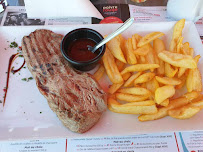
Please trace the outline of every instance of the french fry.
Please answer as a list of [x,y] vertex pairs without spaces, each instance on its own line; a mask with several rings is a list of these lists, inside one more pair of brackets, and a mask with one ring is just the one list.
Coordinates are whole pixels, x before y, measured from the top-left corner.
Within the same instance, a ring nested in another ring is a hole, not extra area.
[[115,61],[119,71],[122,71],[124,69],[125,65],[126,64],[120,61],[121,60],[116,59]]
[[168,98],[172,97],[175,93],[175,88],[173,86],[169,85],[161,87],[160,86],[157,90],[156,88],[155,95],[155,101],[158,105],[159,104]]
[[153,79],[145,83],[146,87],[146,89],[147,89],[153,93],[155,93],[156,89],[159,88],[159,84],[157,80],[156,81],[155,76]]
[[190,104],[194,107],[200,107],[198,108],[203,109],[203,100],[198,100],[200,101],[193,102]]
[[123,93],[131,94],[136,95],[147,95],[145,96],[149,95],[148,96],[152,93],[150,91],[145,88],[137,87],[133,87],[131,88],[123,88],[118,90],[118,92]]
[[202,57],[199,55],[198,55],[194,57],[195,62],[198,63],[200,58]]
[[135,55],[133,51],[132,40],[131,38],[127,38],[129,39],[125,41],[125,52],[124,50],[125,54],[124,52],[127,61],[129,65],[130,64],[136,64],[137,62],[136,56]]
[[177,78],[161,77],[157,76],[155,77],[158,82],[166,85],[177,85],[181,84],[181,80]]
[[98,82],[104,74],[105,73],[105,69],[103,65],[100,65],[100,66],[96,72],[95,72],[93,76]]
[[160,103],[161,106],[166,107],[167,107],[169,103],[169,99],[167,99]]
[[123,82],[121,83],[115,83],[111,85],[108,91],[110,94],[114,94],[123,84]]
[[156,113],[157,111],[157,109],[153,101],[151,100],[139,102],[135,102],[131,103],[123,104],[122,105],[114,99],[113,98],[109,98],[108,101],[108,105],[109,109],[113,112],[119,113],[130,114],[147,114],[151,113],[149,114]]
[[[132,40],[137,42],[135,43],[138,44],[142,37],[143,36],[137,35],[139,34],[135,34],[132,36]],[[136,46],[137,46],[137,45],[136,44]],[[136,48],[135,47],[135,49],[136,49]]]
[[184,85],[186,81],[186,78],[188,78],[184,75],[178,79],[182,80],[181,81],[181,83],[180,84],[175,86],[175,89],[181,89]]
[[122,101],[130,102],[134,102],[143,101],[149,98],[149,95],[135,95],[123,93],[116,93],[115,96],[116,94],[116,98]]
[[[188,75],[186,81],[186,85],[188,92],[190,92],[194,90],[195,91],[202,91],[202,80],[200,72],[198,68],[194,68],[196,69],[189,69]],[[201,56],[200,55],[196,55],[194,59],[196,63],[198,63]]]
[[124,83],[124,87],[128,87],[133,86],[133,83],[136,78],[142,74],[142,72],[139,72],[134,74]]
[[157,113],[153,114],[141,115],[138,117],[139,121],[145,121],[156,120],[164,117],[168,115],[168,110],[175,109],[173,108],[178,108],[188,104],[189,102],[185,97],[181,97],[170,101],[168,106],[167,107],[159,108]]
[[182,53],[183,45],[183,37],[181,35],[178,40],[177,49],[177,53]]
[[190,55],[190,49],[189,44],[190,43],[186,42],[183,44],[182,52],[183,53],[181,54]]
[[187,106],[184,106],[180,108],[173,109],[168,111],[168,115],[174,118],[179,119],[188,119],[197,114],[200,110],[200,108],[198,107],[193,107],[189,105],[185,105]]
[[173,52],[177,52],[176,51],[177,42],[180,36],[182,36],[182,31],[184,27],[185,23],[185,19],[183,19],[179,21],[175,24],[173,31],[173,36],[170,44],[169,51]]
[[107,49],[109,48],[107,48],[104,55],[103,56],[102,61],[103,59],[104,66],[106,70],[106,72],[108,76],[112,83],[122,83],[123,81],[123,79],[116,65],[115,60],[113,56],[109,50]]
[[186,84],[188,92],[195,91],[202,91],[202,83],[201,76],[200,72],[198,68],[194,69],[189,69],[188,75],[186,80]]
[[[148,54],[146,56],[146,60],[148,64],[155,64],[155,53],[151,45],[149,44],[148,43],[149,50]],[[157,63],[156,62],[156,64],[157,64]],[[158,64],[159,64],[159,63],[158,62]]]
[[132,44],[133,50],[136,50],[137,48],[137,41],[134,35],[132,37]]
[[178,72],[178,68],[176,68],[174,69],[170,64],[166,63],[165,64],[165,75],[170,78],[173,78],[176,74]]
[[124,81],[128,80],[130,78],[131,74],[132,73],[124,73],[126,74],[122,75]]
[[[164,50],[165,50],[165,46],[163,41],[160,39],[155,39],[153,42],[153,47],[157,55]],[[160,66],[157,70],[158,75],[164,75],[165,71],[164,62],[165,61],[159,60],[159,64]]]
[[111,52],[113,56],[122,62],[126,63],[126,61],[120,46],[120,42],[118,37],[117,39],[118,36],[114,38],[108,42],[107,43],[106,45],[107,47]]
[[138,44],[138,45],[136,46],[141,47],[146,44],[147,44],[156,39],[164,35],[164,33],[160,32],[154,32],[150,33],[141,38],[141,39]]
[[189,49],[189,53],[188,56],[189,54],[192,58],[194,55],[194,49],[192,48]]
[[119,39],[120,43],[121,50],[124,51],[125,49],[125,38],[120,34],[116,37]]
[[140,57],[139,62],[139,64],[145,64],[146,63],[146,59],[145,56],[138,56]]
[[185,97],[190,101],[191,101],[199,97],[200,96],[200,92],[196,91],[191,91],[193,92],[188,92],[183,95],[183,97]]
[[135,55],[139,55],[143,56],[147,55],[150,50],[149,45],[147,44],[139,48],[137,48],[137,49],[133,51]]
[[192,57],[188,55],[184,55],[176,53],[174,53],[167,51],[162,51],[162,52],[158,54],[158,57],[162,60],[174,66],[179,67],[189,68],[192,69],[197,67],[197,65],[195,61]]
[[132,65],[128,67],[127,67],[121,72],[121,76],[122,75],[129,72],[137,72],[135,71],[139,72],[147,70],[152,69],[158,68],[160,66],[157,64],[135,64],[137,65]]
[[196,99],[195,97],[192,101],[191,99],[191,103],[195,103],[195,102],[203,100],[203,94],[200,94]]
[[168,106],[167,107],[168,110],[181,107],[188,104],[189,102],[189,100],[187,98],[183,97],[179,97],[179,98],[171,100]]
[[145,114],[141,115],[138,117],[139,121],[145,122],[144,121],[156,120],[164,117],[168,115],[167,109],[165,107],[163,108],[158,109],[158,112],[154,114]]
[[144,83],[149,81],[154,78],[155,74],[156,73],[148,72],[150,73],[145,73],[141,75],[137,78],[134,80],[134,85],[138,84],[139,83]]
[[178,78],[179,78],[186,72],[187,68],[180,67],[178,71]]

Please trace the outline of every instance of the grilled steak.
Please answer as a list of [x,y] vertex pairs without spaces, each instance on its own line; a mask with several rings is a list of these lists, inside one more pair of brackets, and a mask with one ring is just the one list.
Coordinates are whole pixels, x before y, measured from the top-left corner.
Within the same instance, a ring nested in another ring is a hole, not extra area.
[[23,37],[22,42],[22,49],[25,60],[29,69],[33,76],[36,81],[37,86],[41,93],[47,100],[50,107],[57,115],[64,125],[72,131],[80,133],[86,132],[88,130],[97,123],[100,118],[102,114],[106,109],[105,93],[103,91],[94,79],[89,75],[85,73],[80,73],[75,71],[69,66],[67,61],[65,60],[60,51],[60,44],[63,36],[55,33],[49,30],[36,30],[28,36]]

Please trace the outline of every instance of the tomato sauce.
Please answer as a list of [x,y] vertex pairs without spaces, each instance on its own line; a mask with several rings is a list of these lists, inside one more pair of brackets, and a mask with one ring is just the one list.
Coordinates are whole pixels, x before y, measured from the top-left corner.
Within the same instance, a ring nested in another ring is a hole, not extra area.
[[92,53],[92,52],[88,50],[88,45],[94,47],[96,44],[97,43],[90,39],[79,39],[74,41],[70,44],[70,45],[67,51],[68,56],[72,59],[76,61],[88,61],[96,57],[97,55],[96,53]]

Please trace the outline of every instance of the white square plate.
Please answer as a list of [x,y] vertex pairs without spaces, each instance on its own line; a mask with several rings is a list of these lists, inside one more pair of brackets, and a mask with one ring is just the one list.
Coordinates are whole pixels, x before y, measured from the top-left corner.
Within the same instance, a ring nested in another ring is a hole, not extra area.
[[[50,109],[45,98],[41,95],[36,86],[34,80],[27,82],[20,80],[25,77],[28,78],[31,74],[26,67],[26,69],[21,69],[20,74],[11,74],[6,103],[4,109],[2,104],[0,104],[0,140],[14,140],[21,139],[44,138],[49,138],[66,137],[70,138],[79,137],[102,136],[131,135],[141,133],[161,132],[182,130],[203,130],[203,125],[202,121],[203,117],[203,111],[202,111],[192,118],[188,120],[178,120],[168,117],[159,120],[146,122],[139,122],[136,115],[129,115],[113,113],[107,110],[103,115],[100,121],[89,131],[83,134],[74,133],[65,128],[54,113]],[[92,25],[58,26],[12,27],[0,27],[0,100],[3,100],[3,89],[6,83],[6,74],[9,58],[12,54],[16,53],[16,49],[7,48],[11,42],[15,40],[19,45],[23,36],[28,34],[36,29],[49,29],[57,33],[65,34],[74,29],[84,27],[92,28],[104,35],[111,33],[121,25],[117,24],[107,24],[105,25]],[[173,27],[176,22],[161,22],[157,23],[138,23],[134,24],[127,30],[123,34],[125,38],[130,37],[135,33],[141,34],[142,35],[154,31],[160,31],[165,33],[164,40],[168,46],[172,36]],[[196,54],[203,56],[203,47],[198,33],[194,24],[189,22],[185,26],[184,31],[183,29],[184,42],[190,42],[190,46],[194,48]],[[200,58],[199,67],[203,67],[203,59]],[[19,66],[23,59],[19,59],[15,67]],[[203,74],[203,68],[199,69]],[[107,86],[104,82],[102,85]]]

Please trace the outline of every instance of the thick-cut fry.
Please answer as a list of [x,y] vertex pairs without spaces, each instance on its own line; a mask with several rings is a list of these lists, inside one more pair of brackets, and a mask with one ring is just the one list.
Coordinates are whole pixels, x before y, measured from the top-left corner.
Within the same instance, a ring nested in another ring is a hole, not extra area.
[[131,38],[127,38],[129,39],[125,41],[125,52],[124,50],[125,54],[124,52],[127,61],[129,65],[130,64],[136,64],[137,62],[137,60],[133,50],[132,41],[132,39]]
[[168,110],[180,107],[185,105],[189,103],[189,102],[185,97],[181,97],[170,101],[168,106],[167,107],[159,108],[157,113],[154,114],[142,115],[138,117],[139,121],[145,121],[156,120],[164,117],[168,115]]
[[98,81],[99,81],[101,77],[102,77],[105,72],[105,69],[103,65],[100,65],[100,66],[96,72],[94,73],[93,77]]
[[177,78],[161,77],[157,76],[155,77],[158,82],[166,85],[177,85],[181,84],[181,80]]
[[174,66],[179,67],[189,68],[192,69],[197,67],[197,65],[195,61],[192,57],[188,55],[184,55],[176,53],[174,53],[166,51],[162,51],[162,52],[158,54],[158,57],[162,60]]
[[152,114],[157,112],[157,109],[153,101],[151,100],[146,101],[136,102],[131,103],[123,104],[122,105],[114,99],[113,98],[109,98],[108,101],[108,105],[109,109],[113,112],[119,113],[130,114],[150,114],[148,113]]
[[126,74],[122,75],[124,81],[128,80],[131,75],[131,73],[124,73]]
[[178,73],[178,78],[179,78],[186,72],[187,68],[180,67]]
[[154,114],[147,114],[141,115],[138,117],[139,121],[143,121],[141,122],[145,121],[156,120],[164,117],[168,115],[167,109],[165,107],[163,108],[158,109],[158,112]]
[[133,65],[125,68],[121,73],[121,75],[122,75],[128,72],[134,72],[138,71],[138,72],[147,70],[152,69],[158,68],[160,66],[157,64],[135,64],[137,65]]
[[130,102],[134,102],[143,101],[149,98],[149,95],[134,95],[123,93],[116,93],[116,98],[122,101]]
[[194,103],[198,101],[203,100],[203,94],[200,94],[199,96],[191,101],[191,103]]
[[185,23],[185,19],[183,19],[179,21],[175,24],[173,31],[173,35],[170,45],[169,51],[173,52],[177,52],[176,51],[177,42],[180,36],[182,36],[182,31],[184,27]]
[[183,44],[182,52],[183,53],[181,54],[190,55],[190,49],[189,44],[190,43],[186,42]]
[[155,101],[158,105],[159,104],[168,98],[172,97],[175,93],[175,90],[173,86],[167,85],[168,86],[164,86],[159,88],[155,91]]
[[124,69],[125,65],[126,64],[120,61],[121,60],[116,59],[115,61],[119,71],[122,71]]
[[178,43],[177,46],[177,53],[182,53],[183,45],[183,38],[185,37],[180,36],[177,43]]
[[109,50],[110,50],[114,57],[123,62],[126,63],[126,61],[120,46],[120,42],[118,37],[117,39],[118,36],[109,41],[106,45]]
[[148,96],[152,93],[150,91],[145,88],[137,87],[133,87],[131,88],[123,88],[118,90],[118,92],[123,93],[131,94],[136,95],[148,95]]
[[165,64],[165,75],[170,78],[173,78],[176,74],[178,72],[178,68],[176,68],[174,69],[170,64],[166,63]]
[[141,39],[138,44],[137,46],[140,47],[151,42],[152,41],[164,35],[164,33],[160,32],[154,32],[150,33],[141,38]]
[[[155,64],[155,63],[157,64],[155,61],[155,53],[152,47],[150,44],[148,44],[149,50],[148,54],[146,55],[146,60],[148,64]],[[159,63],[158,64],[159,64]]]
[[199,100],[201,101],[192,102],[191,105],[195,107],[200,107],[198,108],[203,109],[203,100]]
[[[165,46],[163,41],[160,39],[155,39],[153,42],[153,47],[157,55],[161,52],[165,50]],[[164,73],[165,70],[164,65],[164,61],[160,60],[159,59],[159,64],[160,66],[157,70],[158,75],[164,75],[165,71]]]
[[104,66],[106,70],[106,72],[108,76],[112,83],[122,83],[123,81],[123,79],[116,65],[115,60],[113,56],[109,50],[108,51],[108,47],[105,52],[105,54],[104,54],[102,59],[103,59]]
[[189,49],[189,53],[188,56],[189,54],[192,58],[194,55],[194,49],[192,48]]
[[147,55],[150,50],[149,45],[147,44],[143,46],[139,48],[138,47],[135,51],[134,49],[134,54],[143,56]]
[[155,78],[153,78],[153,79],[145,83],[147,89],[153,93],[155,93],[156,89],[159,88],[159,84]]
[[169,116],[170,116],[177,119],[188,119],[195,115],[196,114],[200,111],[200,108],[198,107],[192,107],[189,105],[185,105],[187,106],[184,106],[180,108],[173,109],[168,111]]
[[182,80],[181,81],[181,83],[180,84],[175,86],[175,89],[181,89],[184,85],[186,81],[186,78],[188,78],[184,75],[178,79]]
[[145,56],[139,56],[139,62],[137,63],[141,64],[145,64],[146,63],[146,59]]
[[137,49],[137,43],[138,43],[134,35],[132,37],[132,44],[133,50]]
[[124,83],[124,87],[128,87],[133,86],[133,83],[136,78],[142,74],[142,72],[139,72],[134,74]]
[[200,93],[201,92],[195,91],[191,91],[193,92],[188,92],[183,95],[183,97],[185,97],[190,101],[191,101],[199,97]]
[[198,63],[200,58],[202,57],[199,55],[198,55],[194,57],[195,62]]
[[121,83],[115,83],[111,85],[108,91],[110,94],[114,94],[123,84],[123,82]]
[[[194,68],[196,69],[189,69],[188,75],[186,80],[186,84],[188,92],[190,92],[194,90],[195,91],[202,91],[202,80],[200,72],[198,68]],[[194,59],[197,64],[201,56],[200,55],[196,55]]]
[[134,80],[134,85],[138,84],[139,83],[144,83],[149,81],[154,78],[155,74],[156,73],[148,72],[150,73],[145,73],[141,75],[137,78]]
[[139,42],[142,38],[143,37],[137,34],[134,34],[132,37],[133,40],[136,40],[137,45]]
[[188,75],[187,77],[186,84],[188,92],[190,92],[194,90],[195,91],[202,91],[202,83],[201,76],[200,72],[198,68],[194,69],[189,69]]
[[167,107],[169,103],[169,99],[167,99],[160,103],[161,106],[166,107]]

